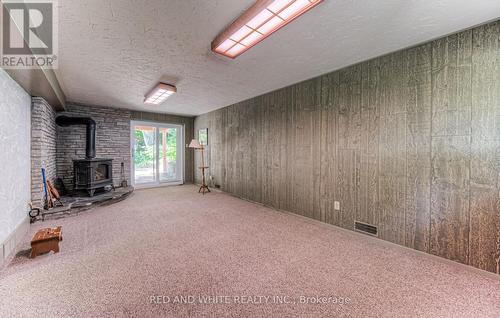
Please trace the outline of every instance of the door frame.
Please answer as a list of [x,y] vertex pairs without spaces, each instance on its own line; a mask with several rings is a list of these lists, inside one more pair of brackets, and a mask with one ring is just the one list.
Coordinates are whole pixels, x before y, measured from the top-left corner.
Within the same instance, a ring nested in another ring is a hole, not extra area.
[[[151,121],[135,120],[130,120],[130,158],[131,162],[130,167],[131,183],[133,187],[138,189],[143,188],[150,188],[184,184],[185,174],[185,161],[184,163],[185,153],[184,142],[185,128],[183,124],[175,124]],[[158,181],[147,183],[135,184],[135,174],[134,151],[135,139],[134,126],[142,126],[156,127],[156,136],[155,140],[156,146],[156,150],[155,167],[156,165],[155,178]],[[177,128],[180,136],[180,141],[178,141],[178,150],[180,149],[177,154],[177,167],[180,167],[181,174],[180,175],[180,180],[166,181],[160,181],[159,178],[159,143],[157,142],[159,133],[159,128]]]

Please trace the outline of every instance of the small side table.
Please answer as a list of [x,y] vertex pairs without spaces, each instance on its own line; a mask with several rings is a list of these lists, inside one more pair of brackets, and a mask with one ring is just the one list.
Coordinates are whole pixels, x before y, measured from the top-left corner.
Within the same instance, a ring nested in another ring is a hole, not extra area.
[[201,169],[202,175],[202,183],[199,190],[199,193],[202,193],[203,195],[208,192],[211,192],[209,188],[206,183],[205,178],[205,170],[209,169],[209,167],[207,166],[203,166],[198,168]]
[[62,241],[62,226],[59,226],[55,228],[47,228],[38,230],[34,236],[31,242],[31,246],[32,248],[30,256],[32,259],[39,255],[52,251],[55,253],[59,253],[59,242]]

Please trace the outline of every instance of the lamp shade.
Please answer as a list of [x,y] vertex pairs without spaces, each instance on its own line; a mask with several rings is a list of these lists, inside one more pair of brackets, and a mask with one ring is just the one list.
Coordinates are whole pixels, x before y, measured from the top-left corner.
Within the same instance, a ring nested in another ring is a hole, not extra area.
[[190,148],[201,149],[202,147],[198,140],[194,139],[193,138],[188,147]]

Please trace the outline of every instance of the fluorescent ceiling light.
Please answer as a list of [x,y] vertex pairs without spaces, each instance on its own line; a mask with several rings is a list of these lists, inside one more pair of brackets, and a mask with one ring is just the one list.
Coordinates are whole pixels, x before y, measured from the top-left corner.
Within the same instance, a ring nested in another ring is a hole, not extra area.
[[258,1],[239,17],[227,28],[223,32],[218,35],[212,43],[212,50],[217,53],[231,58],[235,58],[270,35],[323,1],[324,0],[256,0]]
[[169,97],[173,94],[177,92],[177,90],[175,86],[163,83],[159,83],[156,87],[151,90],[145,97],[144,103],[147,104],[158,105],[162,103]]

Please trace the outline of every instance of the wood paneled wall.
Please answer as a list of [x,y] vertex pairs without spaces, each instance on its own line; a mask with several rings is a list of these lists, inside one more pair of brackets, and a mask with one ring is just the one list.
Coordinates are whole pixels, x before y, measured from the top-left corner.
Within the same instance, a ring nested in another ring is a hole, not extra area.
[[[183,125],[184,127],[184,135],[185,143],[188,144],[194,137],[194,117],[188,117],[165,114],[139,111],[131,111],[131,120],[138,120],[158,122]],[[185,172],[184,181],[187,183],[192,183],[194,180],[194,157],[192,149],[185,149],[185,162],[184,166],[185,168]]]
[[[498,21],[416,47],[371,60],[200,116],[195,121],[195,130],[208,127],[211,183],[220,185],[223,190],[245,198],[352,230],[355,220],[379,226],[379,238],[500,274],[500,23]],[[341,211],[334,211],[334,201],[340,201]]]

